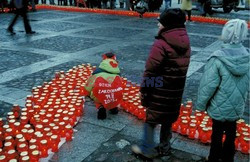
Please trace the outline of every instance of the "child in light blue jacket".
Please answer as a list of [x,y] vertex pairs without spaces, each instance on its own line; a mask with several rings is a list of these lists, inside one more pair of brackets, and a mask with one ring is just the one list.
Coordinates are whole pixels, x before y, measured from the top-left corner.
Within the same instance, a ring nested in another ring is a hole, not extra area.
[[[243,41],[247,38],[247,34],[248,30],[246,22],[244,20],[234,19],[227,22],[223,28],[221,38],[224,42],[222,49],[214,52],[209,58],[204,70],[204,73],[201,80],[198,93],[197,109],[201,111],[207,111],[209,115],[213,120],[213,131],[211,139],[211,146],[208,161],[215,162],[222,160],[224,162],[233,162],[234,158],[235,145],[234,142],[236,135],[236,121],[242,117],[247,99],[247,94],[249,91],[249,75],[250,71],[249,67],[250,63],[250,57],[249,53],[241,43]],[[223,145],[222,140],[224,130],[227,137]]]

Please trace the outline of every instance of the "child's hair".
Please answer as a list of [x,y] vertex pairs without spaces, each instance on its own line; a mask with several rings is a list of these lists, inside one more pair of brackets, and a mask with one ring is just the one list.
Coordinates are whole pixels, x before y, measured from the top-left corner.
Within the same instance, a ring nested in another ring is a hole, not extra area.
[[108,59],[112,59],[116,60],[116,55],[113,53],[111,52],[109,52],[102,55],[103,60],[107,59],[110,58]]

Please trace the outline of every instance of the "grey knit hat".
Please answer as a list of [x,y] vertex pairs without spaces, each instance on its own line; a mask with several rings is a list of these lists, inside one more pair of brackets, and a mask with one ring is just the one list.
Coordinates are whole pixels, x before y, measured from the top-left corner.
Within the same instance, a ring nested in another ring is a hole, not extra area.
[[229,20],[224,26],[222,32],[221,39],[225,42],[223,43],[236,44],[243,42],[247,37],[248,31],[248,27],[246,21],[239,19],[231,19],[233,20]]

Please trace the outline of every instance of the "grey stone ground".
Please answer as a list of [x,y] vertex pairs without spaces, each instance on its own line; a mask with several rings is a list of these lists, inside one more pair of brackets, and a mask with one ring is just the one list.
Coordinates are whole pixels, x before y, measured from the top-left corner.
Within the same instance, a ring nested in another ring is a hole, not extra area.
[[[24,106],[26,95],[30,94],[31,88],[51,79],[54,75],[55,71],[62,70],[67,70],[76,65],[89,62],[96,66],[100,62],[102,53],[110,51],[114,51],[117,55],[121,67],[122,75],[135,82],[139,82],[144,68],[145,61],[157,31],[157,22],[155,18],[147,19],[141,19],[133,17],[84,13],[74,13],[55,11],[48,11],[45,10],[34,13],[30,13],[31,24],[33,29],[38,33],[29,37],[25,35],[22,23],[18,23],[15,27],[17,34],[13,36],[8,35],[5,30],[13,15],[9,14],[0,14],[0,48],[0,117],[5,117],[12,104],[16,103]],[[85,105],[85,113],[80,123],[76,125],[75,129],[78,130],[74,135],[74,140],[63,145],[58,153],[54,155],[51,161],[60,161],[65,162],[72,161],[76,162],[81,161],[141,161],[130,154],[130,150],[131,144],[139,143],[142,135],[143,122],[124,112],[120,112],[117,116],[108,114],[108,119],[102,121],[96,120],[96,111],[92,102],[87,101]],[[221,42],[218,40],[222,27],[221,25],[205,24],[194,22],[188,22],[187,29],[190,37],[192,48],[192,54],[188,77],[183,98],[183,102],[192,99],[195,103],[198,85],[201,77],[206,59],[212,52],[220,47]],[[170,155],[165,157],[156,159],[155,161],[204,161],[204,157],[208,155],[209,147],[198,142],[199,141],[190,140],[178,134],[174,134],[171,141],[173,149]],[[238,18],[248,20],[250,14],[246,11],[234,12],[227,16],[219,11],[213,15],[217,17]],[[249,160],[247,156],[237,152],[235,161],[243,162]],[[248,122],[249,114],[249,99],[248,101],[245,113],[245,118]],[[154,140],[158,141],[159,127]],[[249,48],[249,40],[243,44]]]

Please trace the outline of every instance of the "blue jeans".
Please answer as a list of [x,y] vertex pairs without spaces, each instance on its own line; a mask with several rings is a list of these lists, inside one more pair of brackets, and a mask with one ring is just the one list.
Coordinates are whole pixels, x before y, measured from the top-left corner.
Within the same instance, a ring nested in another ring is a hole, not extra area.
[[[143,153],[148,154],[155,154],[156,152],[155,148],[156,146],[154,142],[154,130],[156,126],[156,124],[152,124],[146,123],[144,125],[144,130],[143,143],[141,147]],[[168,124],[163,124],[161,125],[160,136],[160,144],[158,145],[162,151],[168,151],[170,147],[170,140],[172,137],[172,132],[171,127],[172,123],[166,123]]]

